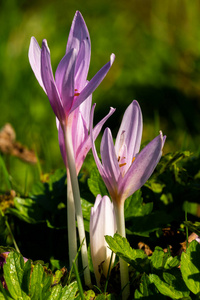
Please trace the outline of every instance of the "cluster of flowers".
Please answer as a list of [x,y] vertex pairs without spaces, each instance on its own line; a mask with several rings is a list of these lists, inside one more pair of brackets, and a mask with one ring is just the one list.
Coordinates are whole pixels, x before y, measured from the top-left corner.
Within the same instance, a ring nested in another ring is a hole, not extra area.
[[[104,235],[113,235],[116,231],[125,237],[124,205],[125,200],[143,185],[149,178],[162,155],[162,150],[165,139],[161,133],[139,152],[141,143],[143,122],[140,107],[136,99],[129,105],[125,112],[114,144],[110,128],[106,128],[102,138],[100,151],[101,155],[101,162],[98,156],[95,146],[95,140],[105,122],[113,113],[115,109],[111,108],[108,114],[93,128],[94,104],[92,107],[92,92],[97,88],[108,72],[115,58],[114,53],[110,57],[110,61],[102,67],[90,81],[86,80],[90,63],[91,47],[89,33],[81,13],[77,11],[73,20],[68,40],[65,54],[58,66],[54,78],[51,65],[50,52],[46,40],[43,40],[41,49],[34,37],[32,37],[29,50],[29,60],[34,73],[39,83],[47,95],[56,118],[60,148],[67,172],[67,181],[71,189],[68,194],[68,202],[75,203],[75,210],[80,240],[83,241],[84,236],[82,228],[83,226],[77,177],[88,151],[92,148],[94,158],[99,171],[109,192],[111,198],[101,195],[97,196],[94,206],[91,210],[90,231],[90,241],[92,258],[97,284],[100,285],[99,265],[102,265],[102,273],[107,276],[111,253],[106,244]],[[126,264],[120,260],[122,288],[127,284],[128,277]],[[83,267],[87,267],[87,248],[82,254]],[[86,284],[90,284],[90,278],[87,274],[85,278]],[[71,222],[69,230],[73,231]],[[72,237],[69,244],[73,244]],[[73,207],[70,213],[73,216]],[[76,253],[71,255],[72,259]]]

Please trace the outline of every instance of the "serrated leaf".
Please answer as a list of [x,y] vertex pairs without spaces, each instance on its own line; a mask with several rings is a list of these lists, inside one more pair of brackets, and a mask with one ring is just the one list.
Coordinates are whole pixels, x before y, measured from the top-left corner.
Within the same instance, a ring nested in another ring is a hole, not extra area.
[[51,277],[44,272],[44,268],[40,264],[36,264],[33,269],[32,276],[31,274],[30,291],[31,299],[34,300],[42,300],[47,299],[50,293]]
[[106,241],[108,244],[110,249],[120,257],[135,268],[141,271],[148,267],[149,263],[147,255],[141,250],[137,249],[133,249],[131,248],[129,243],[126,238],[122,237],[118,234],[115,234],[114,237],[109,236],[105,236]]
[[[180,277],[180,281],[174,276],[170,274],[165,274],[165,279],[171,284],[169,284],[164,281],[160,279],[160,277],[155,274],[150,274],[149,277],[150,281],[155,284],[156,288],[158,289],[161,294],[172,298],[174,299],[178,299],[189,296],[190,291],[186,289],[188,288],[183,284],[183,282]],[[173,281],[172,279],[173,277]]]
[[91,173],[90,178],[88,180],[88,185],[90,190],[93,194],[95,197],[99,194],[103,196],[105,195],[109,195],[105,185],[101,177],[97,168],[93,168],[92,172]]
[[163,267],[163,259],[165,255],[165,254],[162,248],[158,247],[155,247],[155,249],[151,257],[150,258],[151,264],[154,269],[158,269]]
[[138,216],[143,216],[148,214],[151,213],[151,212],[153,208],[153,202],[145,204],[143,202],[142,194],[141,190],[138,190],[131,196],[127,199],[126,199],[124,207],[125,218],[127,219]]
[[164,267],[166,269],[168,269],[177,268],[180,264],[180,258],[176,256],[177,257],[174,257],[170,256],[170,258],[169,256],[165,262]]
[[51,295],[49,296],[48,300],[59,300],[61,299],[62,291],[62,287],[61,285],[57,285],[53,287],[51,291]]
[[25,294],[21,288],[22,283],[23,279],[24,270],[24,262],[23,257],[19,254],[15,252],[10,252],[7,258],[3,268],[4,274],[4,278],[6,282],[9,291],[12,297],[15,299],[21,298],[22,299],[29,299],[29,297]]
[[199,258],[200,244],[196,241],[195,240],[190,243],[188,249],[187,247],[186,253],[183,252],[181,256],[181,272],[185,283],[189,289],[191,291],[195,294],[196,294],[200,293],[200,262]]
[[73,282],[67,286],[64,287],[62,291],[62,295],[61,300],[74,300],[76,295],[78,291],[78,285],[76,281]]

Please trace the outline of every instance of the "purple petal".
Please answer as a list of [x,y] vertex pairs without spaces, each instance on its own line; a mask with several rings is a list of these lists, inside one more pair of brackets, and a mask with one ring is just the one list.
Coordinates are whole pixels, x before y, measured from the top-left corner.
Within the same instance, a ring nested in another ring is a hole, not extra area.
[[[112,188],[109,192],[113,200],[113,191],[117,192],[118,188],[118,182],[121,178],[122,177],[115,150],[113,142],[113,140],[111,132],[109,128],[106,128],[103,135],[101,143],[101,147],[100,151],[101,153],[102,165],[108,179]],[[110,187],[107,186],[108,190]]]
[[97,153],[95,145],[94,140],[93,125],[93,120],[95,105],[97,104],[94,104],[91,111],[90,124],[90,134],[92,145],[92,150],[95,161],[100,174],[109,191],[112,190],[112,185],[111,185],[108,177],[101,163]]
[[129,168],[132,163],[133,158],[134,158],[139,151],[141,142],[143,125],[142,117],[142,113],[139,105],[137,101],[135,99],[128,107],[125,112],[118,132],[115,144],[115,149],[118,157],[122,157],[121,151],[123,147],[123,144],[125,144],[127,148],[127,153],[125,169],[127,170]]
[[88,129],[89,132],[90,118],[91,109],[92,101],[92,93],[84,102],[83,101],[79,107],[81,114],[86,124],[86,128]]
[[30,64],[33,71],[39,83],[45,92],[46,94],[46,91],[42,80],[41,73],[41,49],[37,41],[34,37],[32,37],[30,43],[28,55]]
[[89,49],[90,47],[90,38],[88,30],[85,22],[80,12],[78,11],[76,11],[71,27],[68,39],[66,50],[66,52],[71,51],[69,50],[73,48],[77,50],[78,53],[80,46],[83,40],[85,40],[88,44]]
[[104,78],[112,65],[112,62],[113,64],[115,57],[113,53],[110,58],[110,61],[99,70],[96,74],[88,83],[85,88],[81,91],[80,95],[76,98],[74,102],[70,112],[71,112],[75,109],[91,94],[98,86]]
[[51,105],[53,110],[55,114],[59,120],[64,122],[65,120],[65,116],[64,111],[59,94],[56,86],[55,83],[52,71],[51,63],[50,58],[50,53],[46,40],[44,40],[42,44],[41,61],[41,74],[45,89]]
[[149,178],[153,172],[162,155],[162,149],[164,144],[165,136],[164,138],[161,131],[160,135],[155,138],[136,156],[135,160],[125,175],[120,182],[119,185],[120,194],[122,195],[121,201],[124,201],[144,184]]
[[55,78],[59,93],[60,93],[65,113],[67,115],[71,108],[73,102],[75,90],[74,85],[74,76],[77,53],[75,49],[71,49],[63,58],[59,64],[57,68]]
[[[76,164],[78,172],[80,171],[82,165],[87,154],[91,148],[92,147],[91,136],[88,135],[84,142],[79,149],[79,150],[76,154]],[[95,141],[100,132],[102,127],[108,118],[113,114],[115,110],[114,108],[110,108],[110,110],[108,114],[94,127],[93,132],[93,137]],[[81,104],[81,106],[86,103],[87,100]]]
[[79,91],[81,91],[85,86],[87,78],[90,62],[90,49],[88,44],[84,39],[81,44],[80,50],[79,50],[76,62],[75,75],[75,88]]

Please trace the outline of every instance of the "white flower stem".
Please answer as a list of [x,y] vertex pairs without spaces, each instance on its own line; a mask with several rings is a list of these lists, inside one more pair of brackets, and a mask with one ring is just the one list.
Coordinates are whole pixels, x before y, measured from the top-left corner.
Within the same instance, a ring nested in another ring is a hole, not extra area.
[[80,198],[80,194],[78,180],[76,172],[76,168],[74,154],[70,126],[67,125],[65,128],[64,133],[66,151],[68,167],[69,169],[71,181],[73,196],[75,205],[75,209],[77,221],[79,235],[80,243],[84,242],[83,243],[81,249],[82,261],[84,272],[84,277],[85,283],[87,286],[91,286],[91,280],[89,268],[88,264],[88,260],[87,247],[85,233],[83,218],[81,204]]
[[[124,260],[120,258],[119,260],[120,262],[120,270],[121,286],[122,290],[123,288],[122,295],[122,300],[127,300],[130,294],[129,276],[128,269],[128,265]],[[113,201],[113,202],[115,209],[116,218],[117,226],[117,233],[119,233],[122,237],[126,237],[125,228],[124,208],[124,202],[119,204]]]
[[77,238],[76,231],[75,212],[75,208],[73,195],[71,181],[71,180],[68,167],[67,169],[67,216],[68,234],[68,243],[69,255],[69,259],[70,269],[72,268],[73,262],[75,258],[77,251]]

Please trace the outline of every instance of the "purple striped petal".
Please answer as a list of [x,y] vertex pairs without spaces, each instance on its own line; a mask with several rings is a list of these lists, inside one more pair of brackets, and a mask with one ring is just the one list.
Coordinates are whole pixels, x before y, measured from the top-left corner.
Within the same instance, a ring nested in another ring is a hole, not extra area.
[[[92,136],[88,135],[81,147],[80,147],[78,152],[76,154],[76,161],[77,173],[79,172],[81,168],[85,158],[87,154],[91,148],[92,146],[91,137]],[[114,108],[110,108],[110,110],[108,114],[94,127],[93,131],[93,135],[94,141],[95,141],[100,132],[102,128],[102,127],[109,117],[113,114],[115,110]],[[86,100],[83,104],[85,104]],[[82,107],[82,104],[81,105]]]
[[120,193],[122,196],[121,201],[124,201],[137,190],[148,180],[155,168],[162,155],[162,149],[164,145],[164,142],[166,137],[164,135],[164,138],[161,131],[160,135],[155,138],[137,155],[135,160],[125,175],[119,183],[119,188]]
[[104,78],[109,70],[113,63],[115,58],[114,54],[112,54],[110,58],[110,61],[99,70],[93,78],[92,78],[81,92],[80,94],[75,100],[72,107],[70,112],[71,112],[75,109],[91,94],[98,86]]
[[118,157],[122,157],[121,151],[123,150],[123,144],[125,144],[127,148],[127,157],[125,158],[126,162],[126,164],[124,167],[126,172],[131,165],[133,159],[139,151],[141,142],[143,125],[142,117],[142,113],[139,105],[137,101],[135,99],[128,107],[125,112],[118,132],[115,144],[115,149]]
[[46,93],[46,92],[41,75],[41,49],[37,41],[34,37],[32,37],[30,43],[28,55],[30,64],[33,71],[40,85]]
[[85,86],[87,78],[90,62],[90,49],[88,44],[84,39],[81,44],[80,50],[79,50],[76,62],[75,75],[75,88],[80,92]]
[[62,122],[66,121],[65,120],[65,116],[64,111],[59,94],[55,83],[52,71],[51,63],[50,58],[50,53],[46,40],[44,40],[42,44],[41,59],[41,75],[46,92],[53,110],[58,119]]
[[76,61],[77,53],[75,49],[71,49],[64,57],[59,64],[57,69],[56,72],[56,83],[61,96],[62,102],[66,116],[69,112],[73,103],[74,95],[75,94],[74,79],[75,65]]
[[75,48],[77,51],[78,52],[80,48],[81,42],[84,40],[88,42],[89,48],[91,48],[90,44],[90,38],[88,30],[85,22],[80,12],[78,11],[76,11],[71,27],[68,39],[66,50],[66,52],[70,51],[70,49]]
[[90,124],[90,133],[92,145],[92,150],[95,161],[100,174],[110,193],[111,190],[112,192],[112,183],[110,182],[108,177],[102,165],[97,153],[94,141],[93,124],[94,111],[95,107],[96,104],[94,104],[91,111]]
[[[118,190],[118,182],[121,178],[122,177],[114,146],[111,132],[109,128],[106,128],[103,135],[101,143],[100,153],[101,153],[102,164],[103,168],[112,187],[113,192]],[[113,195],[111,191],[109,191],[111,195],[111,196],[113,200]]]

